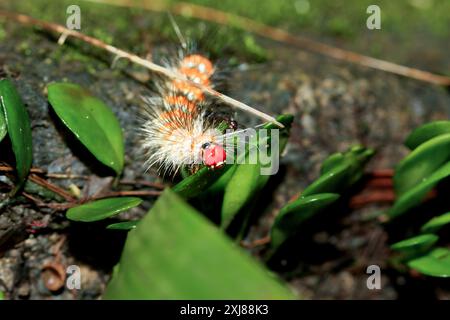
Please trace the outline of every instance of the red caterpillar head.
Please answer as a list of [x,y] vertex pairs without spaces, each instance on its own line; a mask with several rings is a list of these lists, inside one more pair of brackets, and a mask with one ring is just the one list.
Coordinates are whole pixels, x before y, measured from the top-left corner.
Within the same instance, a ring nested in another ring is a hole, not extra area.
[[226,161],[226,152],[223,147],[217,144],[208,142],[203,144],[201,148],[202,150],[202,160],[205,165],[213,169],[218,168],[224,165]]

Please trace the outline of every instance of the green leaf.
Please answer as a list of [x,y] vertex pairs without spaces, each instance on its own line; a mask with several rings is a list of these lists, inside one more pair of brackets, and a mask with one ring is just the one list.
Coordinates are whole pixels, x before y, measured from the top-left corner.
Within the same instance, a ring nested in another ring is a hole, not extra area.
[[124,145],[122,131],[119,122],[109,107],[86,90],[75,84],[67,83],[53,83],[48,86],[48,99],[53,108],[58,116],[62,121],[91,153],[102,163],[111,168],[119,175],[124,167]]
[[[281,123],[285,126],[282,130],[276,125],[272,123],[268,123],[263,126],[264,129],[275,129],[279,130],[279,151],[280,155],[282,154],[285,149],[286,146],[290,135],[290,130],[294,117],[293,115],[288,114],[284,114],[277,117],[276,118],[277,121]],[[270,138],[268,142],[269,144],[270,142]]]
[[321,167],[320,174],[323,175],[333,170],[337,167],[339,167],[346,163],[345,159],[344,154],[339,152],[340,153],[335,153],[326,158],[323,162]]
[[134,197],[119,197],[115,198],[108,198],[95,201],[91,202],[72,208],[67,211],[66,217],[71,220],[75,221],[90,222],[106,219],[107,218],[118,214],[131,208],[138,206],[142,201],[142,199]]
[[[324,161],[321,168],[321,175],[322,175],[343,165],[348,165],[354,169],[358,174],[362,169],[373,156],[376,152],[372,149],[359,145],[354,145],[347,150],[343,153],[336,153],[331,155],[326,159]],[[355,180],[359,179],[357,175],[354,179]]]
[[[259,162],[255,164],[247,163],[250,161],[238,159],[238,164],[235,164],[236,168],[225,187],[221,213],[221,227],[226,228],[230,225],[234,218],[264,187],[270,178],[270,175],[262,174],[262,170],[263,166]],[[268,123],[263,126],[263,129],[270,130],[279,130],[279,152],[277,155],[278,158],[283,151],[288,141],[290,127],[293,120],[293,115],[282,115],[275,118],[286,127],[282,129],[272,123]],[[270,146],[271,134],[267,134],[268,139],[264,142]],[[247,159],[248,152],[242,158]],[[258,144],[262,142],[258,139]],[[271,154],[271,150],[267,150]]]
[[298,233],[301,225],[313,216],[323,210],[339,198],[339,194],[329,193],[324,193],[320,194],[316,194],[300,198],[288,204],[281,209],[275,220],[271,230],[271,247],[275,250],[285,241],[290,237]]
[[328,157],[323,163],[321,170],[321,176],[305,189],[302,193],[302,197],[318,193],[341,193],[358,181],[362,176],[364,167],[374,154],[374,150],[357,145],[352,147],[344,153],[336,153]]
[[294,299],[293,294],[272,275],[238,247],[204,217],[169,189],[166,189],[146,216],[141,221],[138,228],[129,232],[117,273],[107,287],[104,298],[109,299]]
[[136,220],[138,221],[128,221],[117,223],[111,224],[107,226],[107,229],[118,230],[130,230],[135,229],[140,221],[141,220]]
[[207,167],[202,168],[194,174],[189,176],[183,180],[173,187],[173,191],[175,192],[184,198],[189,199],[197,196],[200,194],[210,186],[223,174],[232,166],[226,164],[223,168],[216,169],[213,170]]
[[444,134],[431,139],[423,143],[419,146],[400,162],[396,169],[394,177],[394,185],[396,193],[400,196],[404,194],[409,190],[426,179],[450,159],[450,134]]
[[416,254],[424,252],[434,245],[438,240],[438,236],[431,234],[424,234],[417,236],[403,240],[392,245],[391,244],[391,249],[401,252],[408,255]]
[[429,176],[422,179],[422,182],[413,187],[398,198],[389,212],[388,216],[392,218],[397,217],[403,214],[412,208],[421,203],[424,198],[431,189],[441,180],[449,176],[450,176],[450,162],[449,162],[443,166]]
[[426,233],[431,232],[435,232],[442,228],[445,225],[450,223],[450,212],[448,212],[444,214],[433,218],[426,223],[421,227],[421,232],[425,232]]
[[213,194],[218,194],[224,192],[225,189],[232,176],[233,176],[236,169],[237,169],[238,165],[234,164],[229,166],[231,167],[219,177],[207,190],[208,193]]
[[23,184],[30,170],[32,162],[32,139],[30,122],[28,114],[16,90],[11,81],[7,79],[0,80],[0,110],[6,122],[7,129],[11,142],[16,161],[16,167],[19,183],[16,190]]
[[0,105],[0,143],[6,135],[7,133],[7,129],[6,120],[4,116],[4,114],[2,110],[2,108]]
[[328,171],[323,175],[321,176],[306,188],[304,190],[301,194],[301,197],[306,197],[314,194],[323,193],[330,193],[346,191],[344,190],[349,186],[351,170],[349,165],[343,164],[332,169]]
[[412,269],[416,270],[421,273],[425,275],[436,277],[450,277],[450,251],[448,248],[438,247],[433,250],[425,255],[411,260],[406,263]]
[[405,142],[405,144],[408,148],[412,150],[414,149],[423,143],[437,136],[450,133],[450,121],[433,121],[435,122],[428,123],[421,126],[414,130],[408,137]]
[[293,121],[294,117],[293,115],[289,114],[284,114],[276,117],[276,120],[285,126],[285,128],[280,129],[277,124],[272,123],[268,123],[263,126],[266,129],[279,129],[283,131],[288,131]]
[[225,188],[221,216],[222,221],[220,225],[224,228],[227,228],[235,216],[244,205],[248,203],[254,194],[259,191],[258,184],[261,174],[261,166],[257,164],[241,164],[237,166],[233,175]]

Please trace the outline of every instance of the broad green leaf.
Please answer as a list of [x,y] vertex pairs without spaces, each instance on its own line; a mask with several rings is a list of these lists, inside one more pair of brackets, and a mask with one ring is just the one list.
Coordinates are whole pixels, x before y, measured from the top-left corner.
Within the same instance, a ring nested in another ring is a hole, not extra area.
[[403,240],[392,245],[391,244],[391,249],[401,252],[408,255],[415,254],[423,252],[427,250],[435,244],[439,240],[438,236],[431,234],[423,234],[418,236],[417,236]]
[[332,169],[328,171],[316,180],[306,188],[304,190],[301,194],[301,197],[306,197],[314,194],[323,193],[329,193],[340,192],[344,191],[348,186],[350,179],[351,171],[349,165],[343,164]]
[[324,162],[321,169],[321,176],[305,189],[302,193],[302,197],[318,193],[341,193],[358,181],[362,177],[364,167],[374,154],[373,150],[358,145],[352,147],[344,153],[336,153],[327,158]]
[[293,294],[272,275],[238,247],[218,229],[170,189],[166,189],[149,212],[141,221],[138,228],[129,232],[118,270],[106,290],[104,299],[294,299]]
[[2,107],[0,107],[0,143],[6,135],[7,131],[7,127],[6,122],[3,111],[2,112]]
[[388,215],[392,218],[399,216],[422,202],[427,193],[441,180],[449,176],[450,176],[450,162],[449,162],[443,166],[433,173],[428,177],[423,178],[422,181],[403,194],[398,198],[389,212]]
[[323,162],[321,167],[320,174],[323,175],[329,172],[339,166],[341,166],[346,163],[345,162],[345,158],[343,154],[343,153],[338,152],[340,153],[335,153],[327,157]]
[[122,132],[119,122],[109,107],[86,90],[75,84],[67,83],[53,83],[48,86],[48,99],[53,108],[58,116],[62,121],[91,153],[102,163],[111,168],[119,175],[124,167],[124,144]]
[[400,196],[404,194],[409,190],[413,188],[426,179],[434,172],[443,165],[450,160],[450,134],[444,134],[431,139],[423,143],[415,149],[405,158],[400,162],[395,171],[394,180],[394,185],[396,193]]
[[1,290],[0,293],[0,301],[4,300],[4,294]]
[[111,224],[107,226],[107,229],[118,230],[128,230],[135,229],[140,221],[141,220],[136,220],[138,221],[128,221],[117,223]]
[[284,114],[277,117],[276,118],[277,121],[281,123],[285,126],[282,130],[276,125],[272,123],[268,123],[264,125],[263,129],[275,129],[279,130],[279,150],[280,156],[283,152],[287,144],[290,133],[290,129],[294,118],[294,116],[289,114]]
[[[227,228],[241,209],[251,202],[258,192],[264,188],[271,176],[263,171],[263,166],[261,163],[251,164],[247,161],[242,161],[241,158],[236,165],[237,167],[225,187],[221,214],[222,220],[221,227]],[[275,118],[286,127],[280,130],[274,123],[268,123],[263,126],[263,129],[272,130],[278,130],[279,146],[279,152],[276,156],[278,160],[286,145],[288,140],[290,127],[293,120],[293,115],[282,115]],[[272,135],[268,133],[266,142],[270,147]],[[267,150],[269,155],[273,154],[271,149]],[[248,151],[243,157],[247,160]],[[259,144],[257,150],[262,150]],[[258,143],[262,142],[258,137]]]
[[249,202],[254,194],[259,191],[258,184],[261,174],[261,166],[258,164],[241,164],[237,166],[233,175],[229,181],[225,189],[221,214],[222,220],[221,225],[223,228],[227,228],[235,216],[239,211],[242,208]]
[[233,175],[238,165],[234,164],[229,166],[231,167],[219,177],[207,190],[208,193],[215,194],[223,192],[228,183]]
[[430,252],[420,257],[411,260],[406,263],[412,269],[416,270],[421,273],[425,275],[436,277],[450,277],[450,250],[447,248],[439,247],[434,249]]
[[428,123],[421,126],[414,130],[408,137],[405,142],[405,144],[409,149],[413,150],[421,144],[439,135],[446,134],[450,133],[450,121],[433,121],[435,122]]
[[72,208],[67,211],[66,217],[71,220],[75,221],[90,222],[106,219],[107,218],[118,214],[131,208],[138,206],[142,201],[142,199],[134,197],[119,197],[115,198],[108,198],[95,201],[91,202]]
[[226,164],[224,167],[217,169],[211,169],[207,167],[204,167],[194,174],[189,176],[183,180],[173,187],[173,191],[174,191],[182,197],[187,199],[196,197],[200,194],[210,186],[224,174],[231,166]]
[[444,214],[433,218],[426,223],[421,227],[421,232],[425,232],[426,233],[431,232],[435,232],[442,228],[445,225],[450,223],[450,212],[448,212]]
[[25,180],[31,167],[32,159],[32,137],[29,116],[16,90],[11,81],[7,79],[0,80],[0,108],[3,118],[6,122],[7,129],[11,142],[16,161],[16,167],[19,185],[16,188],[20,187]]
[[340,196],[338,194],[330,193],[323,193],[321,194],[316,194],[300,198],[288,204],[281,209],[275,220],[271,230],[271,247],[276,250],[282,243],[290,237],[298,233],[301,225],[317,213],[321,211],[337,200]]
[[[354,145],[347,150],[343,153],[336,153],[331,155],[326,159],[323,162],[321,169],[321,175],[322,175],[334,169],[343,165],[348,165],[354,169],[352,170],[359,170],[362,174],[362,169],[372,157],[375,153],[373,149],[367,148],[360,145]],[[357,180],[359,178],[355,176],[354,180]]]

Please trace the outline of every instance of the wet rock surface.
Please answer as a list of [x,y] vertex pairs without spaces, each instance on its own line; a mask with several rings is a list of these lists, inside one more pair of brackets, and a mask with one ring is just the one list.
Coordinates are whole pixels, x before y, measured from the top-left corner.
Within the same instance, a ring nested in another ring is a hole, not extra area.
[[[375,148],[377,152],[368,168],[391,168],[407,153],[402,144],[407,134],[416,126],[431,120],[449,118],[450,98],[445,89],[416,81],[339,62],[265,41],[265,46],[276,53],[276,57],[262,64],[241,65],[230,73],[228,95],[273,114],[292,113],[295,117],[286,154],[282,160],[279,176],[267,192],[271,200],[260,213],[249,233],[248,241],[265,236],[279,208],[317,177],[321,162],[330,154],[358,143]],[[117,116],[124,131],[126,155],[123,180],[160,181],[154,172],[145,173],[144,159],[136,129],[139,124],[139,111],[142,106],[141,96],[150,94],[149,85],[135,79],[149,77],[144,70],[120,62],[114,69],[110,67],[111,58],[105,53],[99,53],[75,41],[59,47],[52,36],[9,23],[4,25],[7,35],[0,45],[0,72],[13,79],[31,117],[33,134],[33,166],[50,172],[78,176],[83,178],[55,179],[49,180],[65,189],[77,187],[82,194],[89,194],[105,185],[109,172],[105,172],[56,117],[46,99],[45,86],[54,81],[68,81],[80,84],[106,103]],[[22,197],[17,202],[0,205],[0,290],[4,291],[9,299],[99,299],[119,257],[125,237],[124,233],[105,230],[105,225],[81,225],[68,223],[61,211],[37,207]],[[302,297],[321,299],[392,299],[403,295],[402,283],[413,282],[413,288],[428,288],[421,294],[436,297],[449,297],[448,289],[441,288],[434,292],[423,280],[383,273],[381,290],[367,290],[366,266],[377,263],[384,271],[389,254],[388,235],[375,219],[369,219],[370,215],[387,207],[373,207],[339,214],[331,229],[324,220],[324,228],[313,235],[310,249],[323,255],[319,260],[312,251],[302,264],[297,257],[280,262],[281,274]],[[64,266],[79,265],[83,274],[81,290],[69,290],[64,286],[58,291],[50,291],[42,277],[42,267],[50,261]],[[154,199],[148,198],[144,205],[127,213],[127,217],[141,217],[151,205]],[[257,120],[239,114],[237,118],[242,126],[257,124]],[[8,141],[4,140],[0,147],[6,151]],[[9,201],[3,193],[0,202]],[[1,161],[8,157],[2,152]]]

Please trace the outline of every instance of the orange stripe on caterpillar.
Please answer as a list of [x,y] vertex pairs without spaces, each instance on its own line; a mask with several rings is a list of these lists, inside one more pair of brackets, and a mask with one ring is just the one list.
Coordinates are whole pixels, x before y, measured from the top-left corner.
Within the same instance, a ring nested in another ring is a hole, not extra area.
[[[185,96],[180,96],[182,95],[178,96],[167,96],[164,98],[167,103],[171,105],[173,105],[180,109],[181,111],[191,113],[195,113],[197,110],[196,104],[192,102]],[[177,110],[174,111],[178,111],[178,108]],[[171,112],[173,111],[168,111]]]
[[164,112],[159,115],[159,119],[165,122],[169,126],[175,127],[179,127],[183,122],[188,122],[192,121],[193,117],[192,114],[180,109],[174,109],[176,110],[168,111]]
[[212,76],[214,72],[214,67],[211,61],[205,57],[202,56],[197,54],[193,54],[187,56],[182,59],[179,65],[179,69],[182,70],[186,70],[191,69],[198,70],[198,72],[203,74],[207,76],[208,78]]
[[175,80],[171,83],[172,87],[172,88],[175,92],[180,93],[187,97],[189,101],[197,101],[199,102],[204,101],[205,98],[203,92],[200,88],[195,87],[184,81],[176,80]]
[[203,73],[197,69],[187,68],[179,68],[178,71],[183,74],[190,80],[196,83],[201,84],[208,87],[211,85],[209,77],[206,73]]

